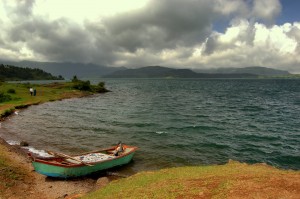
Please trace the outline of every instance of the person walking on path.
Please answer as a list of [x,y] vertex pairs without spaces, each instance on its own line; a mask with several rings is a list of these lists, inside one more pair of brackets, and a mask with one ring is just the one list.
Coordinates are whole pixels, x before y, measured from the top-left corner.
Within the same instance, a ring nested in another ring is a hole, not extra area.
[[32,87],[29,89],[31,96],[32,96],[34,91]]

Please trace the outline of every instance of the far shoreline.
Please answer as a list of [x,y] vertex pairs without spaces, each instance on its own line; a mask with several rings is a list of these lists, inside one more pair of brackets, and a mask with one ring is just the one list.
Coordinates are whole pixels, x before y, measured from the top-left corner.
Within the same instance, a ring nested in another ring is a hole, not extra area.
[[[0,108],[0,131],[2,127],[2,125],[3,121],[4,122],[11,117],[14,113],[18,114],[18,111],[26,109],[31,106],[35,105],[39,105],[45,103],[64,100],[69,99],[86,97],[107,92],[111,92],[105,88],[103,83],[103,88],[104,88],[103,92],[88,91],[82,90],[67,90],[66,89],[67,93],[59,94],[56,99],[51,98],[47,98],[46,100],[31,101],[23,103],[13,103],[9,104],[8,108]],[[62,83],[67,83],[67,81],[63,80],[59,82],[51,80],[50,79],[51,82],[47,84],[40,84],[42,85],[40,87],[52,85],[58,86],[56,84],[60,85]],[[20,151],[27,155],[24,153],[24,149],[21,148],[21,146],[17,146],[9,144],[3,137],[0,137],[1,140],[5,142],[8,146],[12,146],[20,152]],[[10,84],[14,84],[18,85],[19,84],[29,84],[27,83],[29,82],[25,83],[13,82],[15,83],[7,83]],[[51,89],[50,91],[52,94],[54,90],[59,89],[55,87],[55,88]],[[32,96],[30,97],[36,98],[36,96]],[[23,141],[27,143],[27,142],[28,141],[24,140]],[[39,80],[37,81],[41,81],[43,80]],[[0,144],[2,143],[4,142],[0,142]],[[77,80],[80,81],[82,80]]]
[[[99,93],[111,92],[105,88],[105,82],[99,82],[98,85],[91,85],[90,81],[83,81],[76,78],[71,81],[56,81],[48,83],[36,84],[29,83],[28,81],[24,82],[16,82],[12,83],[6,82],[0,82],[0,86],[1,85],[4,92],[2,91],[3,95],[7,95],[4,91],[13,90],[9,95],[11,99],[7,101],[0,102],[2,104],[3,104],[0,108],[0,121],[3,121],[7,117],[12,114],[17,110],[26,108],[33,105],[37,105],[42,103],[61,100],[66,99],[75,98],[79,98],[89,96]],[[36,96],[30,96],[29,88],[35,87],[37,91]]]

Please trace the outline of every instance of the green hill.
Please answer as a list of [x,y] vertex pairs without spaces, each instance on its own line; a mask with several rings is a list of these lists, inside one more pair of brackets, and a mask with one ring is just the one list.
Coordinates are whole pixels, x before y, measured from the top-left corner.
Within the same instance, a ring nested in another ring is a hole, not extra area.
[[165,67],[157,66],[146,66],[148,67],[144,67],[135,69],[128,69],[117,71],[105,76],[105,77],[114,78],[171,78],[224,78],[256,78],[257,76],[258,75],[244,73],[224,74],[219,73],[214,74],[204,73],[197,73],[189,69],[177,69]]
[[0,67],[0,80],[5,81],[25,80],[61,80],[65,79],[61,76],[59,76],[57,77],[40,69],[34,68],[35,69],[29,68],[23,68],[15,66],[9,65],[5,65],[1,64]]
[[287,71],[270,68],[257,66],[250,66],[252,67],[234,68],[226,68],[208,69],[203,69],[195,70],[196,72],[203,73],[208,73],[213,74],[211,73],[226,74],[239,74],[244,73],[256,75],[261,76],[272,76],[283,75],[287,75],[291,74]]
[[7,65],[12,65],[22,67],[37,68],[48,72],[56,76],[61,75],[67,79],[70,79],[75,75],[80,78],[97,78],[97,77],[106,75],[115,71],[120,70],[127,69],[124,67],[110,67],[102,65],[99,65],[91,63],[87,63],[65,62],[48,62],[26,61],[10,61],[0,60],[0,63]]

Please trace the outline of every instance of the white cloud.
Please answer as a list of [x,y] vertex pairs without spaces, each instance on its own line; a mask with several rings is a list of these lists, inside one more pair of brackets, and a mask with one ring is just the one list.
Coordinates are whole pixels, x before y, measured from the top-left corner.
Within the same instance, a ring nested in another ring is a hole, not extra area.
[[[240,21],[234,25],[230,26],[232,27],[227,28],[226,32],[223,34],[221,34],[219,38],[220,42],[225,43],[234,43],[243,41],[245,38],[246,37],[250,36],[247,31],[249,27],[249,22],[246,20],[242,20]],[[244,38],[239,38],[242,37]]]
[[[299,47],[299,37],[295,36],[299,34],[298,23],[293,24],[284,24],[280,26],[276,25],[269,27],[263,24],[259,23],[252,24],[244,20],[230,27],[223,33],[215,33],[203,44],[205,44],[201,54],[198,53],[192,60],[195,64],[207,65],[213,67],[225,67],[234,66],[238,67],[245,66],[266,66],[290,70],[292,72],[300,72],[299,59],[297,47]],[[296,29],[298,29],[297,34],[291,34]]]

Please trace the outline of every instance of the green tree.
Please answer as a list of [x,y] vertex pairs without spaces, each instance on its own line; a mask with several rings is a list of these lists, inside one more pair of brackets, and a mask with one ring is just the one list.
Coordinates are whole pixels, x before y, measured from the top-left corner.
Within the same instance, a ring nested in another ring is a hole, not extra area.
[[9,80],[52,80],[57,79],[59,78],[51,75],[51,74],[44,71],[40,69],[34,68],[35,69],[29,68],[25,68],[8,65],[5,65],[1,64],[0,67],[0,79]]
[[98,87],[103,87],[104,89],[105,85],[105,82],[99,82],[98,85]]
[[72,82],[78,82],[79,80],[75,74],[72,79]]

